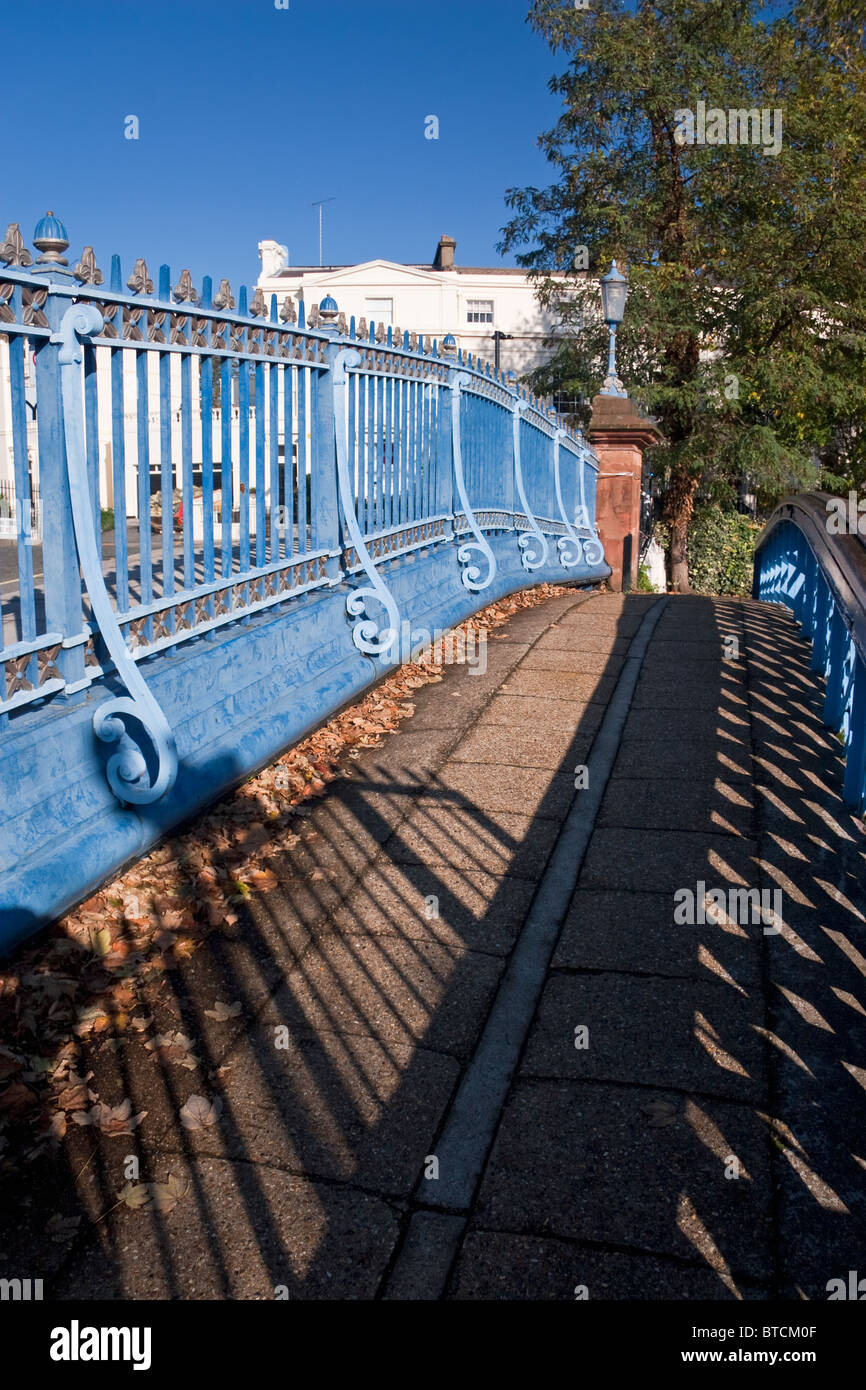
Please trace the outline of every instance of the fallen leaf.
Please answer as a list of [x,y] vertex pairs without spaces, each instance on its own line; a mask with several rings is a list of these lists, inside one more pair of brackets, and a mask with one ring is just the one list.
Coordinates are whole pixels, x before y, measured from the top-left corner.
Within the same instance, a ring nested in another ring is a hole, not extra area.
[[165,1183],[154,1182],[148,1185],[152,1207],[160,1212],[166,1213],[172,1211],[179,1199],[186,1194],[189,1184],[183,1182],[177,1177],[170,1175]]
[[146,1206],[150,1201],[149,1184],[134,1184],[127,1182],[125,1186],[118,1194],[118,1199],[130,1208],[136,1210]]
[[192,1095],[180,1111],[180,1116],[183,1127],[192,1131],[207,1128],[216,1124],[222,1109],[222,1101],[217,1097],[212,1102],[199,1095]]
[[189,1069],[194,1069],[198,1064],[198,1060],[192,1052],[193,1044],[191,1040],[182,1033],[178,1031],[173,1033],[156,1036],[145,1044],[145,1049],[151,1051],[163,1061],[183,1066]]
[[241,1013],[242,1005],[241,1001],[237,1001],[231,1004],[227,1004],[217,999],[214,1005],[213,1009],[205,1009],[205,1014],[219,1022],[227,1021],[229,1019],[237,1016]]
[[278,880],[274,872],[268,869],[255,869],[247,874],[247,881],[251,887],[261,892],[266,892],[271,890],[277,886]]
[[56,1102],[59,1109],[67,1111],[81,1111],[92,1101],[96,1100],[96,1095],[83,1083],[69,1085],[57,1095]]
[[132,1135],[148,1112],[144,1111],[133,1116],[131,1100],[127,1099],[114,1107],[103,1104],[94,1105],[89,1112],[77,1112],[72,1115],[73,1121],[82,1126],[94,1125],[111,1138],[126,1135]]

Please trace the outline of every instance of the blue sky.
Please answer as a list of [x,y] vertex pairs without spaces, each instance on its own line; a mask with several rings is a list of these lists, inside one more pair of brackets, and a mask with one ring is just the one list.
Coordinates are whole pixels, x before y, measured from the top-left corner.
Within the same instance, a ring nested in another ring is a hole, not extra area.
[[[557,106],[545,83],[563,62],[525,24],[529,0],[291,0],[288,12],[266,0],[70,0],[30,10],[18,0],[0,0],[4,53],[4,110],[21,138],[7,130],[0,183],[0,222],[18,221],[28,242],[37,218],[49,207],[66,223],[74,255],[90,242],[106,275],[111,252],[120,252],[126,277],[136,256],[145,256],[152,276],[164,261],[175,275],[188,264],[198,285],[204,273],[252,284],[258,273],[257,242],[269,236],[289,245],[292,264],[318,263],[318,223],[312,200],[335,195],[325,209],[325,263],[343,263],[381,256],[400,261],[430,261],[441,232],[457,237],[460,264],[504,264],[494,248],[507,215],[503,194],[508,186],[548,180],[535,136],[555,121]],[[440,120],[439,140],[424,139],[424,119],[434,113]],[[124,117],[139,117],[139,140],[124,139]]]
[[[37,219],[50,206],[66,224],[75,256],[89,242],[106,274],[112,252],[120,252],[125,277],[137,256],[145,256],[152,275],[166,261],[175,275],[188,265],[198,286],[204,273],[251,285],[259,273],[257,242],[268,236],[288,245],[292,264],[318,264],[318,221],[312,200],[334,197],[325,209],[324,262],[347,263],[380,256],[399,261],[429,261],[442,232],[458,239],[457,261],[465,265],[515,264],[494,250],[507,215],[505,188],[549,181],[549,168],[537,148],[536,136],[555,122],[559,105],[547,90],[547,79],[566,64],[525,24],[530,0],[290,0],[289,10],[276,10],[274,0],[70,0],[29,8],[18,0],[0,0],[6,130],[0,180],[0,229],[17,220],[28,243]],[[424,139],[425,116],[439,117],[439,140]],[[139,140],[124,139],[124,119],[139,118]]]

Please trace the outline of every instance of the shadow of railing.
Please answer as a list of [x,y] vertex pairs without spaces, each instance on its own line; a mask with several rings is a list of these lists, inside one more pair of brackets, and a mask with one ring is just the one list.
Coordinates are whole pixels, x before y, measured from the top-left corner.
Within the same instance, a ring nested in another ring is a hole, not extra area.
[[[643,1260],[644,1296],[721,1297],[795,1296],[794,1258],[779,1250],[779,1220],[812,1243],[814,1297],[861,1237],[866,1141],[849,1137],[866,1071],[861,1023],[865,968],[861,829],[840,804],[840,756],[820,722],[820,693],[792,624],[775,610],[691,601],[697,646],[721,646],[742,610],[751,674],[720,654],[670,657],[685,642],[672,605],[657,628],[589,856],[471,1220],[457,1296],[497,1296],[472,1253],[497,1240],[511,1263],[501,1296],[566,1297],[592,1261]],[[134,1134],[113,1138],[71,1125],[62,1158],[7,1172],[3,1274],[26,1276],[38,1250],[53,1297],[126,1297],[373,1298],[406,1226],[415,1189],[494,1000],[496,988],[567,809],[576,763],[585,764],[601,711],[590,690],[553,768],[526,768],[508,784],[525,798],[517,808],[495,794],[496,763],[461,764],[477,793],[438,771],[450,753],[447,701],[458,670],[418,698],[419,730],[431,743],[430,766],[401,764],[401,734],[335,782],[310,813],[279,821],[284,850],[269,859],[280,886],[237,905],[238,923],[206,933],[194,954],[142,984],[153,1036],[182,1031],[197,1062],[189,1067],[144,1047],[129,1028],[108,1045],[82,1039],[80,1067],[101,1099],[149,1112]],[[674,893],[703,879],[708,886],[779,884],[786,896],[780,936],[728,922],[672,925]],[[118,1202],[128,1157],[137,1156],[141,1183],[180,1179],[178,1200],[132,1212]],[[611,654],[598,661],[596,690],[618,674],[638,599],[611,625]],[[186,1131],[177,1118],[191,1093],[223,1105],[215,1125]],[[45,1238],[51,1216],[86,1216],[64,1241]],[[209,858],[217,875],[235,876],[238,857],[229,843]],[[528,1241],[558,1253],[530,1277]],[[585,1021],[599,1044],[578,1055],[572,1027]],[[752,757],[765,809],[766,831],[752,810]],[[210,1016],[218,1000],[241,1009],[222,1022]],[[479,714],[500,678],[476,686]],[[563,1149],[584,1184],[563,1181]],[[726,1182],[724,1165],[736,1154],[743,1177]],[[199,871],[193,851],[180,869],[191,884]],[[250,806],[249,825],[268,824],[266,810]],[[644,914],[638,931],[617,895]],[[432,705],[442,709],[442,729],[430,727]],[[692,688],[708,718],[693,719]],[[813,1246],[826,1242],[826,1273]]]

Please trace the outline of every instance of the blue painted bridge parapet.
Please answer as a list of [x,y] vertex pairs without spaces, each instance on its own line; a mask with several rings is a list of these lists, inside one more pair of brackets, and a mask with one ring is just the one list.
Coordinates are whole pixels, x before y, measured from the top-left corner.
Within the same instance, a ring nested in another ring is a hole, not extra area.
[[[441,631],[509,591],[548,580],[589,585],[609,575],[595,526],[597,457],[582,437],[489,365],[390,326],[345,323],[334,301],[325,299],[305,323],[303,303],[264,301],[205,279],[199,296],[185,270],[173,290],[168,267],[160,269],[156,295],[144,261],[137,261],[125,288],[116,256],[107,287],[88,247],[72,273],[59,253],[66,246],[52,219],[34,266],[14,225],[0,251],[0,410],[0,463],[15,499],[15,539],[0,548],[10,570],[0,600],[0,947],[7,947],[74,903],[170,829],[275,756]],[[33,531],[31,498],[41,495],[41,535]]]
[[812,642],[811,667],[825,679],[824,724],[841,737],[845,751],[844,800],[862,814],[866,808],[866,549],[859,527],[860,515],[855,502],[853,512],[847,500],[816,492],[784,498],[769,519],[756,545],[753,597],[787,606],[800,626],[804,638]]

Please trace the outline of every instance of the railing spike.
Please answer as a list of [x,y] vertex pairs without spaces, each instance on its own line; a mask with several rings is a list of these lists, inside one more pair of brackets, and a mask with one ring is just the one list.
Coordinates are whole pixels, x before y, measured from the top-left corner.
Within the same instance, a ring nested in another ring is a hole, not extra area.
[[152,295],[154,287],[149,275],[145,259],[137,258],[132,273],[127,282],[128,288],[134,293]]
[[217,293],[213,299],[213,307],[223,310],[233,310],[235,307],[235,301],[232,293],[230,284],[227,278],[221,279]]
[[103,284],[103,275],[96,263],[95,255],[92,246],[85,246],[80,258],[73,271],[74,277],[82,284],[99,285]]
[[0,261],[6,264],[24,268],[32,265],[32,257],[25,247],[18,223],[10,223],[7,228],[4,240],[0,247]]
[[111,258],[111,266],[109,287],[112,292],[121,293],[123,288],[122,279],[121,259],[119,255],[113,254]]
[[179,280],[172,293],[177,302],[197,304],[198,298],[189,269],[183,268]]

